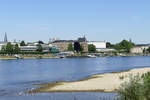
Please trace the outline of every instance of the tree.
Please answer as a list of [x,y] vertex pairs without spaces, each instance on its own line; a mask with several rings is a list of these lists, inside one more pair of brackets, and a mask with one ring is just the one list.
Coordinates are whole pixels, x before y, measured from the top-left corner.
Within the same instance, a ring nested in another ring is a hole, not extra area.
[[150,54],[150,46],[147,50]]
[[88,51],[91,53],[95,53],[96,52],[96,48],[95,45],[91,44],[89,44],[88,47]]
[[74,51],[72,44],[71,42],[69,45],[68,43],[68,51]]
[[80,43],[76,41],[75,43],[74,41],[74,49],[77,53],[81,52],[81,48]]
[[132,47],[134,47],[134,43],[132,43],[126,40],[121,41],[118,45],[117,43],[115,46],[115,49],[118,50],[122,50],[126,52],[129,52]]
[[20,46],[26,46],[26,45],[24,41],[21,41]]
[[150,72],[149,72],[142,74],[143,75],[138,74],[135,76],[130,76],[128,81],[126,81],[123,83],[122,83],[120,87],[117,91],[119,95],[119,98],[116,100],[150,100]]
[[14,53],[17,54],[20,52],[20,47],[19,49],[18,44],[16,44],[14,48]]
[[106,42],[106,48],[113,48],[115,46],[109,42]]
[[44,42],[40,40],[37,42],[40,44],[44,44]]
[[43,50],[42,46],[40,45],[42,44],[38,44],[37,46],[37,50],[38,52],[42,52]]
[[6,52],[9,53],[13,53],[13,47],[9,41],[6,46]]
[[1,51],[6,51],[6,46],[2,46]]
[[82,45],[80,45],[81,51],[82,53],[84,50],[84,46]]
[[134,76],[130,76],[129,81],[127,82],[122,83],[118,91],[119,96],[119,100],[147,100],[149,99],[144,99],[143,90],[143,84],[141,82],[142,80],[140,76],[138,75]]

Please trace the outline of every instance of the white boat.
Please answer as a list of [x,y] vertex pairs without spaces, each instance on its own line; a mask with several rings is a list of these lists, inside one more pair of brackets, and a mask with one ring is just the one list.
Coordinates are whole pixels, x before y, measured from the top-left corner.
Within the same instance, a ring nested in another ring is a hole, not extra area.
[[98,56],[92,55],[86,55],[91,58],[96,58]]

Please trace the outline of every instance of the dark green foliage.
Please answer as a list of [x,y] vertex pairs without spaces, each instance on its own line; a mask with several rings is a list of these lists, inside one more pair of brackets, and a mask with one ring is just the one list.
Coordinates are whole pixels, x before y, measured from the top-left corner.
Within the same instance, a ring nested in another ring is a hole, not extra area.
[[5,51],[0,51],[0,54],[4,55],[8,53]]
[[74,51],[74,49],[72,44],[71,42],[68,46],[68,51]]
[[106,48],[114,48],[114,45],[109,42],[106,43]]
[[150,46],[147,50],[150,54]]
[[82,45],[80,45],[81,51],[82,53],[84,50],[84,46]]
[[40,45],[42,44],[38,44],[37,46],[37,50],[38,52],[42,52],[43,50],[42,46]]
[[14,53],[13,52],[13,47],[9,41],[6,46],[5,51],[10,54]]
[[96,48],[95,45],[91,44],[90,45],[89,43],[88,48],[89,53],[95,53],[96,52]]
[[74,45],[74,49],[77,53],[81,52],[81,47],[79,42],[75,42]]
[[121,41],[118,45],[117,43],[114,47],[115,49],[120,51],[129,52],[131,48],[135,46],[134,43],[132,43],[126,40]]
[[2,51],[6,51],[6,46],[2,46],[1,52]]
[[20,46],[26,46],[26,45],[24,41],[21,41]]
[[40,44],[44,44],[44,42],[40,40],[37,42]]
[[11,45],[11,43],[9,41],[5,47],[3,47],[3,51],[2,49],[1,54],[18,54],[20,52],[20,48],[19,48],[17,43],[15,46]]
[[14,48],[14,53],[17,54],[20,52],[20,47],[19,49],[18,44],[16,44]]

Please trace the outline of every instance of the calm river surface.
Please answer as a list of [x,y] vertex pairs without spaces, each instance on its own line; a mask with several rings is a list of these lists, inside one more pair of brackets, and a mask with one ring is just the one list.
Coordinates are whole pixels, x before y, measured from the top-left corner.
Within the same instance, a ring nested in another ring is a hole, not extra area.
[[0,60],[0,100],[21,100],[19,99],[24,100],[28,99],[33,100],[41,100],[44,95],[45,100],[73,100],[74,96],[76,96],[77,100],[101,100],[100,98],[106,97],[107,98],[116,95],[113,93],[93,93],[89,92],[83,93],[84,92],[62,93],[49,93],[51,94],[45,93],[37,94],[34,96],[24,94],[24,95],[20,97],[16,95],[22,91],[26,91],[32,88],[36,88],[31,84],[38,83],[48,82],[65,81],[74,81],[83,79],[92,75],[102,73],[117,72],[126,70],[134,68],[150,67],[150,57],[146,56],[139,56],[137,57],[111,57],[91,58],[76,58],[56,59],[30,59],[10,60]]

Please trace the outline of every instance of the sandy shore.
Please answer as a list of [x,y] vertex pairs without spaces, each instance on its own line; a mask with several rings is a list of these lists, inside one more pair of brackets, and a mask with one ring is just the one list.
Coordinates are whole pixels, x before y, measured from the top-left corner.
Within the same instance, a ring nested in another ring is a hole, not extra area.
[[29,91],[29,93],[33,93],[48,92],[116,92],[116,91],[124,81],[128,81],[130,76],[133,75],[133,76],[138,75],[136,74],[142,75],[142,74],[147,72],[150,71],[150,68],[141,68],[137,69],[133,69],[128,71],[113,73],[103,74],[97,75],[93,75],[93,76],[83,80],[74,82],[59,82],[53,83],[39,84],[40,88],[35,89],[31,91]]

